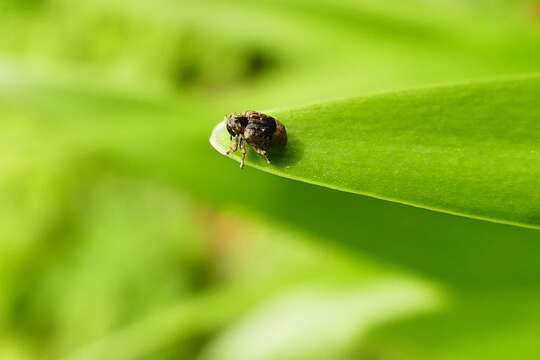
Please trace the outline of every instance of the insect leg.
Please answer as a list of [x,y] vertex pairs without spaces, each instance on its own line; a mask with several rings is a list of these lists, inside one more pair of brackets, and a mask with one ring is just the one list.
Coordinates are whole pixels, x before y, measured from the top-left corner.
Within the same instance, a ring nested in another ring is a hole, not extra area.
[[266,159],[267,163],[269,163],[270,165],[271,162],[267,154],[267,151],[258,149],[256,149],[256,152],[261,155]]
[[242,137],[241,139],[240,137],[240,148],[242,155],[241,163],[240,164],[240,168],[243,168],[246,155],[247,151],[246,152],[245,144]]
[[233,137],[232,142],[230,148],[226,153],[228,155],[232,152],[236,152],[238,147],[238,136],[234,136],[236,137]]

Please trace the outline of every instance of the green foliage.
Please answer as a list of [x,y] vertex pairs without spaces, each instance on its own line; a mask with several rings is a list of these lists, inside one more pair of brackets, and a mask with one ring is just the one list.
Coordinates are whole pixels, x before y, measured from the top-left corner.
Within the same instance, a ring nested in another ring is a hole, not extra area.
[[[455,212],[536,226],[534,175],[535,126],[538,63],[540,59],[538,17],[530,1],[469,2],[398,1],[218,0],[136,2],[121,0],[47,0],[27,2],[11,0],[0,6],[0,51],[0,150],[0,358],[32,360],[47,358],[73,359],[314,359],[314,351],[328,359],[498,359],[538,357],[538,290],[540,241],[536,230],[450,215],[331,189],[338,187]],[[249,167],[243,170],[208,146],[208,133],[226,113],[251,109],[276,109],[273,113],[287,124],[291,140],[289,151],[268,168],[252,155],[249,164],[286,176],[278,176]],[[362,175],[344,165],[352,150],[361,155]],[[338,112],[343,115],[338,134],[326,125]],[[472,79],[496,77],[513,73],[503,81],[480,82]],[[441,87],[436,84],[459,80],[463,85]],[[459,152],[443,151],[457,148],[456,141],[465,141]],[[291,175],[317,184],[290,180]],[[334,166],[349,177],[333,173]],[[509,118],[521,125],[508,127]],[[360,128],[363,142],[355,141]]]

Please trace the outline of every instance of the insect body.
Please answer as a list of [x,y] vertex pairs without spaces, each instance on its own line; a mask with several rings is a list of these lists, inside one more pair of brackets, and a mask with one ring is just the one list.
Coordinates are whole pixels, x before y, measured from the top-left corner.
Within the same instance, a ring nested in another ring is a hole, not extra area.
[[231,146],[227,154],[231,152],[236,152],[239,146],[242,156],[240,167],[243,167],[246,154],[246,150],[244,142],[250,144],[257,153],[265,157],[266,161],[270,163],[268,154],[274,151],[282,149],[287,144],[287,135],[286,130],[282,123],[271,116],[251,110],[247,110],[241,114],[231,113],[225,117],[226,127],[230,135],[232,142]]

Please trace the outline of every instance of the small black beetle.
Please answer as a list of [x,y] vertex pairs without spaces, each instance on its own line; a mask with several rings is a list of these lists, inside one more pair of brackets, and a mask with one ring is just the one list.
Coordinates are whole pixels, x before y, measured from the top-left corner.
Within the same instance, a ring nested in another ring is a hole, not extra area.
[[270,163],[268,154],[274,151],[283,149],[287,142],[287,134],[284,125],[279,121],[272,117],[262,113],[251,110],[247,110],[241,114],[231,113],[225,117],[226,127],[230,135],[232,142],[231,146],[227,154],[234,152],[240,147],[242,157],[240,167],[243,169],[246,152],[244,141],[251,145],[257,153],[265,157],[266,161]]

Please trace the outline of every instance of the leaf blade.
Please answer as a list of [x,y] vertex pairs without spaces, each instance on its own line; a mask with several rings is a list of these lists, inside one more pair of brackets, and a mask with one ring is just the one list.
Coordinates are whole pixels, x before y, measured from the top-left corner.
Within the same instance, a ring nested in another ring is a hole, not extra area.
[[[386,93],[269,112],[286,124],[291,141],[285,154],[279,155],[273,165],[268,166],[255,156],[249,156],[247,164],[278,175],[319,185],[438,211],[480,219],[540,229],[540,192],[538,188],[540,176],[540,110],[536,105],[540,92],[540,77],[534,74],[528,76]],[[227,146],[227,140],[219,129],[213,133],[213,146],[222,150]]]

